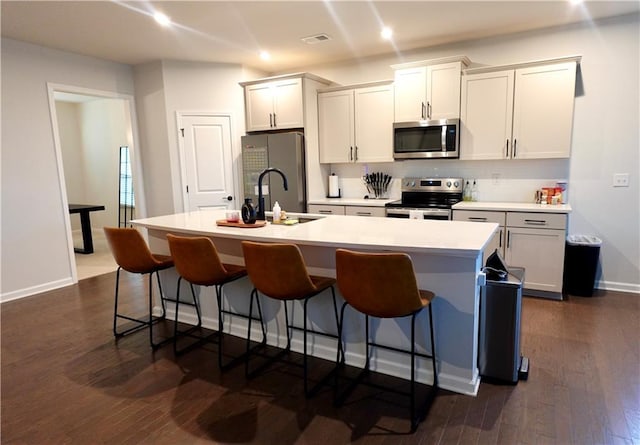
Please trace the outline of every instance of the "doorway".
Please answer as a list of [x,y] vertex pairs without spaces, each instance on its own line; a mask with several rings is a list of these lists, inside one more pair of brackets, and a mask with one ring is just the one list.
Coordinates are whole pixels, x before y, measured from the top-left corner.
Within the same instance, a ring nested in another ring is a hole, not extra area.
[[49,85],[50,106],[57,154],[60,161],[58,166],[60,185],[63,192],[65,211],[69,204],[103,206],[104,210],[90,213],[93,253],[87,254],[74,252],[74,248],[80,248],[84,245],[79,215],[70,215],[67,211],[67,233],[73,282],[90,277],[115,271],[117,267],[106,242],[102,227],[128,225],[133,215],[141,213],[140,177],[136,163],[133,111],[133,98],[119,94],[58,85]]

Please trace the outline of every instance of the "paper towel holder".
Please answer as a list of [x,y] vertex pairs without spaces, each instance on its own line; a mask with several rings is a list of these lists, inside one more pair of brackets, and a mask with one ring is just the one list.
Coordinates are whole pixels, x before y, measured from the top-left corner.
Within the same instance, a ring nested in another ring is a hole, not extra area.
[[[341,198],[341,188],[337,187],[337,195],[334,194],[333,196],[331,193],[331,185],[328,186],[329,190],[326,197],[329,198]],[[334,174],[336,173],[332,173],[329,178],[330,178],[329,181],[331,184],[331,177],[335,177],[337,180],[337,175]]]

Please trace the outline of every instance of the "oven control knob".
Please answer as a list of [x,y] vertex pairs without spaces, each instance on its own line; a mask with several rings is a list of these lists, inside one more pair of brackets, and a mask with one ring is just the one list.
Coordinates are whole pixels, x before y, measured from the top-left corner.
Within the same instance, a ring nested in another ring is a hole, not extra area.
[[457,188],[458,188],[460,184],[458,183],[460,182],[456,181],[454,183],[454,187]]
[[452,184],[451,181],[447,181],[446,185],[448,189],[449,188],[450,188]]

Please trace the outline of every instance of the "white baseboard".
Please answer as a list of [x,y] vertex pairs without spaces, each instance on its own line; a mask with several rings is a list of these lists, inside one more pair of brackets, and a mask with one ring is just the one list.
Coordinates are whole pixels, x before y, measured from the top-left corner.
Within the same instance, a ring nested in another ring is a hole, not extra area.
[[626,292],[631,293],[640,294],[640,284],[626,283],[621,282],[603,281],[599,281],[595,284],[596,289],[613,291]]
[[73,284],[71,277],[67,278],[22,289],[6,293],[0,294],[0,303],[4,303],[10,301],[26,297],[67,286]]

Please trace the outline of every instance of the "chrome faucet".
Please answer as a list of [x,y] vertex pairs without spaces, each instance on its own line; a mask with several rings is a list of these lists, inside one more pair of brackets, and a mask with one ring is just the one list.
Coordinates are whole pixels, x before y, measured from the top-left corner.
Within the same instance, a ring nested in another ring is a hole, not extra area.
[[275,172],[280,174],[283,179],[283,186],[285,191],[288,190],[288,186],[287,179],[285,175],[282,171],[277,168],[269,167],[260,173],[258,180],[258,207],[256,211],[256,216],[257,220],[265,220],[265,207],[263,194],[262,189],[262,183],[263,177],[267,174],[271,172]]

